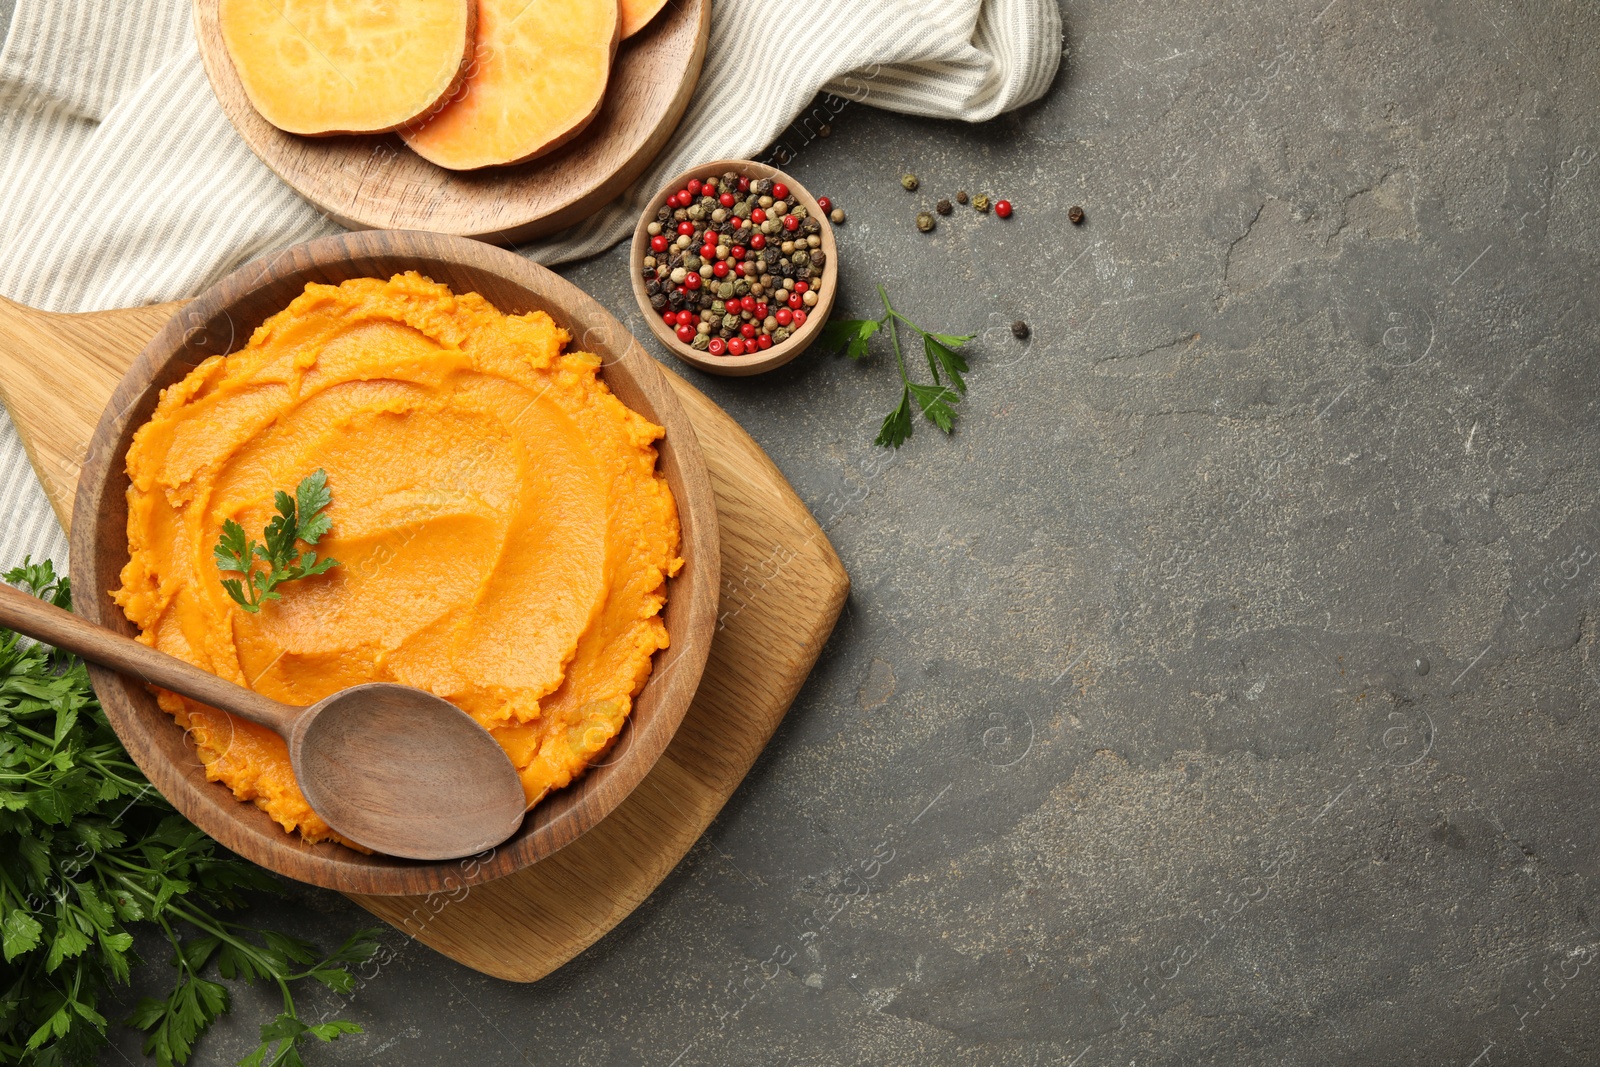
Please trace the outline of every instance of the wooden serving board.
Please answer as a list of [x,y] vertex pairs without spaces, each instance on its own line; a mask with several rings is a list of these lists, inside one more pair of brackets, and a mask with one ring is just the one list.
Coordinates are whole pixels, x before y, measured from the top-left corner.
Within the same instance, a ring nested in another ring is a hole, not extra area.
[[256,113],[230,60],[217,21],[217,0],[193,0],[193,22],[202,61],[221,108],[249,147],[280,178],[333,220],[350,229],[414,229],[470,237],[507,245],[531,240],[582,221],[621,193],[652,163],[678,126],[697,85],[709,39],[711,0],[674,0],[642,30],[619,44],[601,111],[577,137],[558,150],[522,165],[465,172],[442,169],[412,152],[398,135],[303,137],[281,132]]
[[[608,818],[551,857],[497,881],[422,897],[351,897],[359,904],[418,940],[467,966],[503,979],[528,982],[543,977],[598,940],[649,895],[706,829],[750,768],[802,685],[831,631],[848,591],[848,577],[824,533],[760,447],[721,409],[677,376],[668,373],[700,441],[716,495],[721,534],[723,589],[719,626],[699,690],[677,734],[650,774]],[[62,523],[69,526],[80,461],[114,387],[143,346],[184,305],[180,303],[78,315],[47,314],[0,299],[0,392]]]

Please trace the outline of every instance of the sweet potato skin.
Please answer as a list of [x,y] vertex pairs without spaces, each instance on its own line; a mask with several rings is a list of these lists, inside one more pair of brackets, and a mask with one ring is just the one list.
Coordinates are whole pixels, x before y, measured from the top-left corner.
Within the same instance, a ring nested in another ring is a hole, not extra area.
[[[510,34],[508,23],[545,16],[544,25],[564,26],[572,5],[568,0],[479,0],[478,36],[468,65],[472,72],[455,95],[426,120],[399,130],[409,146],[425,159],[449,170],[468,170],[517,165],[550,153],[579,135],[599,113],[609,88],[610,72],[621,37],[621,10],[618,0],[593,0],[583,8],[595,15],[599,32],[581,43],[586,50],[592,50],[586,71],[592,77],[585,108],[562,116],[557,126],[529,140],[525,151],[474,143],[474,135],[483,133],[503,111],[495,105],[513,94],[540,91],[529,72],[545,72],[548,66],[536,56],[521,73],[509,73],[503,53]],[[542,34],[532,52],[542,54],[549,47],[553,34]]]
[[621,0],[622,18],[621,36],[626,39],[633,36],[649,24],[666,4],[666,0]]
[[[394,115],[386,122],[350,122],[337,119],[304,121],[290,117],[305,94],[305,87],[292,71],[271,68],[255,70],[246,54],[263,21],[277,15],[289,21],[291,7],[332,9],[340,6],[338,0],[314,0],[298,5],[262,0],[218,0],[218,19],[226,50],[247,98],[264,119],[286,132],[311,137],[386,133],[419,123],[438,110],[458,92],[468,73],[468,61],[476,38],[477,0],[436,0],[442,7],[461,9],[460,56],[441,56],[438,75],[432,87],[424,87],[412,112]],[[294,86],[293,92],[275,100],[270,93],[286,84]],[[351,96],[361,93],[359,85],[351,84]]]

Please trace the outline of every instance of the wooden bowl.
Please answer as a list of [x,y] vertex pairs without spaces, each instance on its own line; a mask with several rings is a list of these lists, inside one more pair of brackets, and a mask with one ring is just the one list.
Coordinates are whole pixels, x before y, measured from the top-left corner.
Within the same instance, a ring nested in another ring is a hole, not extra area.
[[193,21],[200,56],[220,106],[250,149],[282,180],[331,219],[351,229],[425,229],[509,245],[532,240],[583,221],[624,191],[654,160],[678,126],[698,83],[709,37],[711,0],[675,0],[633,37],[619,43],[601,113],[569,144],[525,164],[464,172],[445,170],[413,153],[397,134],[305,137],[285,133],[268,123],[251,105],[221,37],[216,0],[193,0]]
[[263,258],[228,275],[185,307],[145,347],[115,390],[91,442],[77,491],[70,545],[76,612],[97,624],[132,637],[136,630],[110,598],[128,553],[125,457],[134,432],[150,418],[160,393],[207,357],[242,348],[260,322],[286,307],[311,282],[333,283],[415,270],[461,294],[474,290],[506,314],[544,310],[572,335],[574,345],[603,357],[602,379],[624,403],[666,429],[657,462],[677,501],[685,566],[669,583],[664,618],[670,637],[611,754],[568,787],[535,805],[519,832],[498,848],[468,860],[427,863],[363,854],[334,843],[308,844],[221,784],[208,782],[192,745],[140,680],[91,666],[93,685],[120,739],[146,776],[179,811],[226,847],[281,875],[340,891],[372,895],[409,895],[449,891],[509,874],[556,852],[609,814],[649,772],[677,729],[699,683],[714,632],[720,575],[716,505],[695,432],[656,362],[616,320],[589,296],[551,272],[516,255],[466,238],[402,231],[369,231],[318,239]]
[[[774,369],[794,359],[815,341],[831,313],[838,285],[838,255],[831,223],[808,190],[789,175],[756,161],[734,159],[706,163],[675,177],[653,198],[637,224],[630,252],[630,272],[633,290],[645,318],[656,338],[681,360],[710,373],[728,376],[748,376]],[[807,322],[784,342],[752,355],[714,357],[680,341],[651,305],[642,274],[644,258],[650,253],[648,227],[668,196],[683,188],[690,178],[724,174],[730,170],[753,179],[772,179],[787,185],[791,193],[821,224],[821,249],[827,256],[818,303],[807,311]]]

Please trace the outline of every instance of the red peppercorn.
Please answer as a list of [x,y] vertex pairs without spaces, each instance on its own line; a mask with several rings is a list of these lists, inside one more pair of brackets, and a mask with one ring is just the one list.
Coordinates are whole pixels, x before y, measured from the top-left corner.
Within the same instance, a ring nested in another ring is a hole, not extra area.
[[754,318],[759,321],[764,321],[768,316],[770,312],[769,306],[766,303],[762,302],[756,304],[753,310]]
[[808,281],[803,280],[795,281],[794,290],[796,293],[803,294],[811,289],[811,287]]
[[765,222],[767,218],[767,214],[765,210],[759,207],[752,210],[750,216],[750,220],[753,224],[758,225]]
[[818,198],[817,203],[821,212],[825,215],[830,213],[833,205],[830,198],[825,196]]
[[680,295],[684,295],[686,291],[684,286],[680,284],[675,287],[675,291]]
[[677,230],[679,234],[687,236],[693,234],[695,230],[694,224],[688,220],[684,220],[678,224]]
[[652,251],[658,253],[665,252],[669,246],[668,238],[664,235],[659,234],[652,237],[650,243]]
[[1001,199],[994,204],[994,209],[996,216],[1003,219],[1011,217],[1013,210],[1012,204],[1007,200]]
[[797,309],[792,312],[792,326],[796,328],[800,327],[805,323],[807,316],[806,312],[802,309]]
[[758,348],[763,350],[772,348],[773,340],[770,334],[763,333],[756,337]]
[[745,354],[745,344],[743,338],[735,337],[727,341],[727,354],[734,356],[739,356]]
[[698,272],[691,272],[686,275],[684,284],[687,289],[691,291],[697,290],[701,287],[703,280],[701,276]]
[[680,324],[676,330],[676,334],[679,340],[686,344],[692,342],[696,334],[695,328],[687,324]]
[[680,325],[693,325],[697,320],[697,315],[691,310],[686,309],[678,311],[677,320]]
[[747,339],[755,337],[758,331],[754,322],[745,322],[740,327],[740,334]]
[[723,261],[719,261],[713,264],[713,275],[718,278],[725,278],[729,272],[729,265]]
[[756,250],[760,250],[766,247],[767,242],[766,235],[762,233],[756,233],[750,239],[750,247]]
[[746,249],[742,246],[738,245],[733,245],[730,250],[730,256],[735,260],[742,260],[746,257],[747,253]]
[[703,184],[699,178],[691,178],[687,185],[687,191],[694,197],[698,197],[701,193],[703,189]]
[[788,307],[792,310],[797,310],[803,307],[803,299],[801,294],[797,292],[790,295],[787,300]]
[[709,341],[707,350],[710,355],[715,356],[722,356],[727,350],[727,343],[722,337],[712,337]]
[[755,298],[750,295],[746,295],[738,299],[740,310],[744,312],[753,312],[756,305]]
[[792,320],[792,313],[789,308],[785,307],[777,310],[775,316],[777,323],[781,326],[786,326],[790,324]]
[[663,313],[662,317],[667,326],[672,327],[677,324],[677,312],[670,310]]
[[789,195],[789,190],[785,183],[778,182],[774,182],[771,190],[771,194],[775,200],[787,200]]
[[797,230],[800,224],[800,220],[792,214],[788,214],[782,220],[784,229],[791,232]]
[[739,177],[736,184],[737,188],[740,193],[748,192],[750,185],[750,179],[747,177]]
[[733,207],[737,200],[733,193],[729,192],[723,192],[719,198],[719,202],[723,208],[729,208]]

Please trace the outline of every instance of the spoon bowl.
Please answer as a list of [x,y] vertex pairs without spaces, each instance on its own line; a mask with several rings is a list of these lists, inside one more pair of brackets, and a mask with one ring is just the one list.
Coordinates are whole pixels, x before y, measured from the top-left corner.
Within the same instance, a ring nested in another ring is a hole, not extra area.
[[369,683],[342,690],[311,706],[297,721],[288,739],[291,762],[308,802],[341,836],[380,853],[408,859],[437,860],[473,855],[501,843],[520,827],[526,808],[525,794],[514,766],[488,731],[455,706],[422,690],[392,683]]

